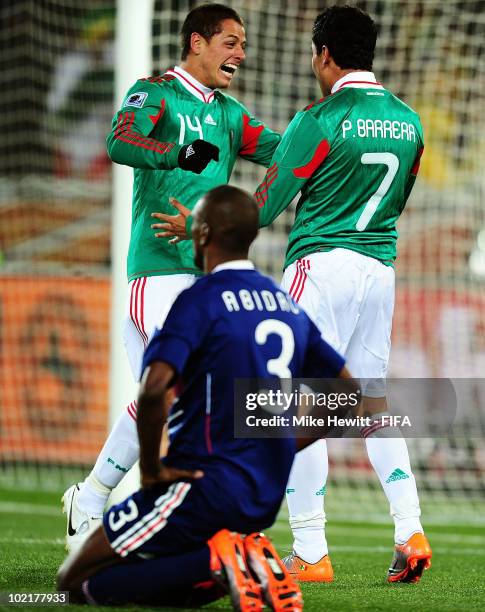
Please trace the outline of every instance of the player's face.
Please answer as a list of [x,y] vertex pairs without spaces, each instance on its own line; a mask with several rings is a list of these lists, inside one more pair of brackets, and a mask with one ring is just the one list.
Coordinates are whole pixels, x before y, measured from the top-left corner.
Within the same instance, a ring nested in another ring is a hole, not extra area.
[[246,41],[244,28],[234,20],[226,19],[221,22],[221,32],[213,36],[208,42],[202,39],[201,45],[201,52],[199,56],[200,66],[204,78],[201,82],[208,87],[225,89],[229,87],[234,76],[237,70],[245,58],[245,51]]

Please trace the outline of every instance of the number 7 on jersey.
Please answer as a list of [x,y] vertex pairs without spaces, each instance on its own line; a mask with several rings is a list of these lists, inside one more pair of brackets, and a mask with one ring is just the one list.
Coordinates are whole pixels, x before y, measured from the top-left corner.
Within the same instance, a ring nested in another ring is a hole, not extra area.
[[399,159],[395,154],[386,152],[378,153],[364,153],[361,157],[361,163],[366,165],[370,164],[374,165],[379,164],[386,165],[388,170],[377,190],[371,197],[366,204],[356,224],[356,228],[359,232],[364,231],[375,213],[381,201],[388,191],[399,168]]

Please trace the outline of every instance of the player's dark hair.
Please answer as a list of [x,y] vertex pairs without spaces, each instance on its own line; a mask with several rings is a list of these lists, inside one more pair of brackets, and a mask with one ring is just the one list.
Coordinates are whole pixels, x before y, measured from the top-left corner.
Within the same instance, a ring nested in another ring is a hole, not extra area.
[[322,51],[323,47],[327,47],[332,58],[340,69],[349,69],[372,70],[377,34],[376,25],[370,16],[365,12],[354,6],[344,5],[346,6],[333,6],[328,8],[316,17],[313,27],[312,40],[319,55]]
[[259,225],[259,211],[258,206],[253,196],[243,190],[233,186],[223,185],[210,190],[205,197],[204,220],[210,227],[212,238],[219,248],[229,254],[246,256],[251,244],[257,236]]
[[244,23],[238,13],[232,8],[219,4],[203,4],[191,10],[188,14],[182,26],[181,33],[181,47],[182,45],[181,59],[185,60],[190,52],[191,42],[191,35],[195,32],[201,35],[207,42],[216,34],[222,31],[220,24],[223,20],[230,19],[235,21],[243,27]]

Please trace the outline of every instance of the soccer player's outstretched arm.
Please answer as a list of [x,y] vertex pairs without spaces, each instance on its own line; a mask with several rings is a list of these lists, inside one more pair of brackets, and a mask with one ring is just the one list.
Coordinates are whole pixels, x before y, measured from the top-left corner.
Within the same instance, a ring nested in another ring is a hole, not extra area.
[[136,168],[169,170],[179,167],[199,174],[212,159],[218,160],[218,148],[210,143],[199,139],[188,145],[181,146],[173,142],[163,142],[150,136],[156,124],[164,118],[168,96],[164,96],[164,89],[158,84],[152,83],[147,80],[139,80],[129,91],[121,108],[114,117],[111,131],[107,138],[107,149],[109,156],[114,162]]
[[315,171],[323,162],[329,151],[330,145],[320,125],[309,112],[301,111],[295,116],[284,133],[281,141],[275,152],[265,177],[254,194],[260,208],[260,226],[269,225],[279,214],[285,210]]
[[247,110],[243,106],[242,122],[241,144],[238,153],[239,156],[247,160],[264,166],[269,167],[273,155],[281,140],[281,135],[268,128],[264,123],[251,116]]

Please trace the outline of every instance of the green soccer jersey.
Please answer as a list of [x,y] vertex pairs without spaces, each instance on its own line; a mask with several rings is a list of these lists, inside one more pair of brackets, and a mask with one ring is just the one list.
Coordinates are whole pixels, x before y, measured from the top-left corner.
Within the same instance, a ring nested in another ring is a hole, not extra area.
[[[154,237],[152,212],[175,214],[167,199],[174,197],[191,209],[209,189],[228,183],[238,155],[267,167],[281,137],[253,118],[245,107],[232,97],[204,87],[178,66],[163,76],[138,80],[128,92],[120,111],[115,115],[111,131],[107,139],[108,152],[112,161],[134,167],[131,235],[128,256],[128,279],[146,276],[187,273],[200,274],[193,261],[192,242],[186,241],[171,246],[167,240]],[[201,138],[219,147],[219,162],[212,160],[200,175],[178,168],[177,157],[182,146]]]
[[341,79],[328,97],[297,113],[285,132],[272,160],[265,178],[254,194],[260,206],[260,224],[264,226],[269,224],[288,206],[300,190],[301,196],[297,205],[295,219],[289,238],[285,267],[296,260],[313,252],[328,250],[339,247],[350,249],[380,260],[391,266],[396,256],[397,229],[396,224],[414,184],[423,147],[423,133],[418,114],[375,81],[374,74],[366,72],[354,72]]

